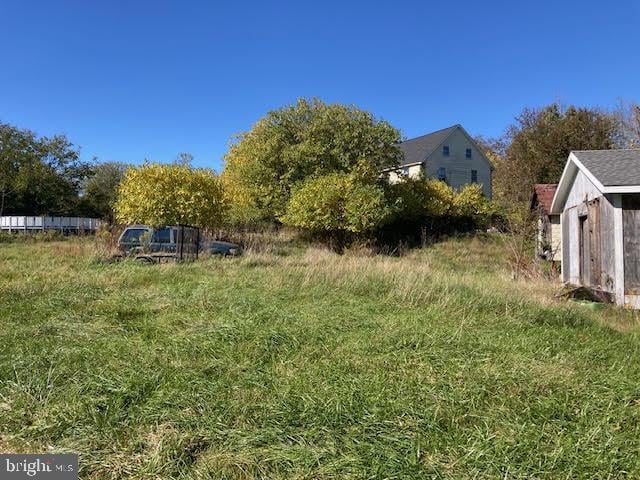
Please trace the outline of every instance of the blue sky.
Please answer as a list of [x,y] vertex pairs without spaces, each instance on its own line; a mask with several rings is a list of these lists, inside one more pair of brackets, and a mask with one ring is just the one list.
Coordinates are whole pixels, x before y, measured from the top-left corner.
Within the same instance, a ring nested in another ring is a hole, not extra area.
[[471,134],[499,135],[524,106],[540,106],[556,100],[566,104],[613,106],[619,98],[640,101],[640,1],[621,1],[451,2],[409,1],[230,1],[16,1],[0,0],[0,41],[4,49],[0,69],[0,120],[44,134],[64,133],[82,148],[83,157],[139,163],[146,157],[158,161],[171,161],[179,151],[193,153],[197,165],[219,168],[231,136],[249,129],[265,112],[304,97],[317,96],[327,101],[355,104],[391,122],[408,138],[460,122]]

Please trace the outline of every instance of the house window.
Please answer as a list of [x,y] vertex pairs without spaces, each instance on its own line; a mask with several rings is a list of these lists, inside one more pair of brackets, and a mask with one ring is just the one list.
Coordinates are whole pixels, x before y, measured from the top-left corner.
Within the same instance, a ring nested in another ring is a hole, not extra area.
[[478,181],[477,174],[477,170],[471,170],[471,182],[473,183],[477,183]]
[[444,167],[439,167],[437,171],[437,176],[438,180],[445,181],[446,179],[446,168]]
[[443,155],[445,156],[449,156],[449,147],[448,145],[444,145],[443,148]]
[[467,148],[465,154],[466,158],[472,158],[472,152],[471,148]]

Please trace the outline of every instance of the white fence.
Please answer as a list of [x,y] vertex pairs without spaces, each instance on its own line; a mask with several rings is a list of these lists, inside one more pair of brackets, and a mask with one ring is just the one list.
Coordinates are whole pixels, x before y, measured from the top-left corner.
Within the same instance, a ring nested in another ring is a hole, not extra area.
[[75,233],[86,232],[94,232],[100,227],[102,220],[93,218],[49,216],[0,216],[0,230],[12,232],[29,231],[37,231],[54,230],[62,232],[71,232]]

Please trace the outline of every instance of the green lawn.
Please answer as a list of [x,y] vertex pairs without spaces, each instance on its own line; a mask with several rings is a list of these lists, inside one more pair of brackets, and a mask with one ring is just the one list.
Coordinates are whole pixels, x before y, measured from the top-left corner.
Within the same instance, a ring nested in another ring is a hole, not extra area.
[[0,451],[32,452],[57,451],[80,452],[81,478],[612,478],[640,476],[640,336],[634,314],[610,308],[597,312],[553,298],[560,285],[543,280],[512,281],[497,238],[451,240],[398,258],[349,253],[341,256],[316,248],[283,245],[236,259],[208,259],[187,265],[102,264],[94,260],[91,241],[0,245]]

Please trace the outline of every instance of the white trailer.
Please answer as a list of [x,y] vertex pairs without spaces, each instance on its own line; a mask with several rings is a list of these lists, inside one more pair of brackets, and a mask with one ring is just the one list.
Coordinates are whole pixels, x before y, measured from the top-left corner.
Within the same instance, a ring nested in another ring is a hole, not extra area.
[[102,220],[93,218],[77,217],[47,216],[0,216],[0,230],[11,232],[32,232],[52,230],[64,233],[91,233],[96,231],[102,223]]

